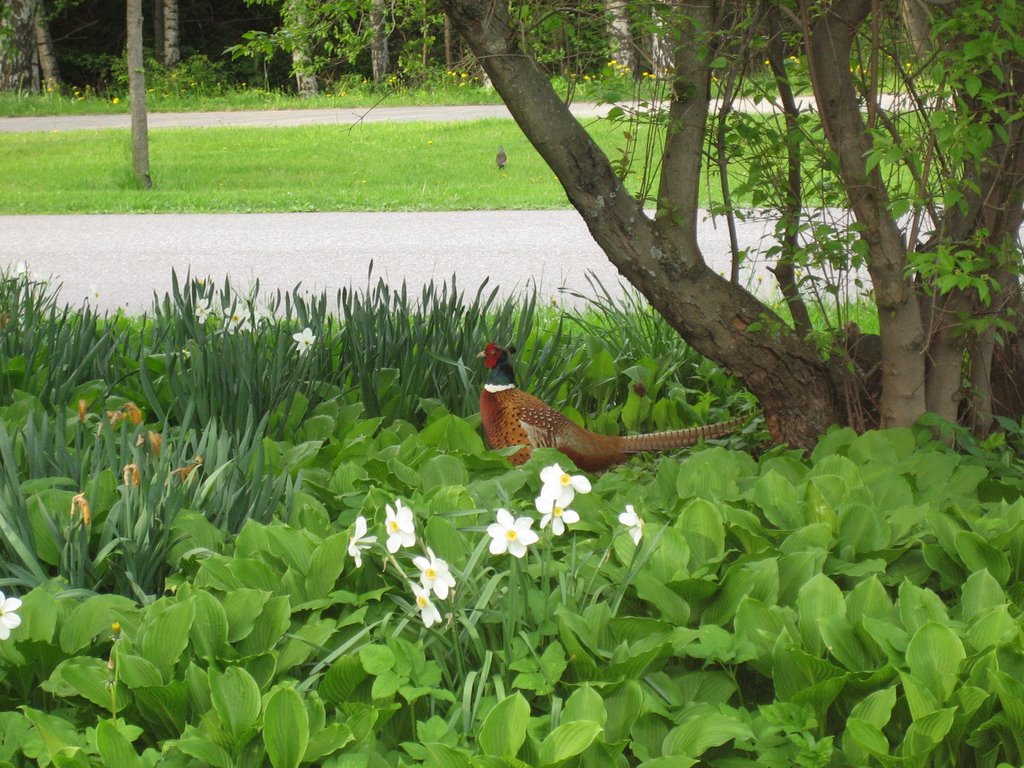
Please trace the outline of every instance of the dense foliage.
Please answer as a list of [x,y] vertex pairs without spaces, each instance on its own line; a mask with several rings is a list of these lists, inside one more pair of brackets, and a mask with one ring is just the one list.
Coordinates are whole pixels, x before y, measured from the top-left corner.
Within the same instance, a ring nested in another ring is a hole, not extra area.
[[[382,287],[340,297],[334,313],[324,297],[243,295],[190,279],[143,318],[104,317],[59,306],[51,291],[23,275],[0,282],[0,560],[3,564],[0,649],[0,765],[123,766],[421,766],[942,765],[1021,763],[1021,581],[1024,564],[1024,464],[997,439],[956,454],[922,430],[828,434],[810,457],[779,449],[760,456],[710,445],[681,456],[632,463],[589,482],[576,478],[565,532],[547,525],[521,558],[498,553],[489,533],[499,508],[536,521],[546,467],[565,458],[547,450],[519,469],[484,448],[472,415],[478,376],[469,357],[484,337],[507,338],[522,344],[523,379],[547,398],[637,428],[707,416],[736,405],[735,386],[701,359],[680,353],[677,337],[640,306],[622,305],[562,316],[527,303],[521,313],[482,294],[467,302],[452,288],[431,289],[415,300]],[[414,591],[427,558],[456,582],[453,590]]]

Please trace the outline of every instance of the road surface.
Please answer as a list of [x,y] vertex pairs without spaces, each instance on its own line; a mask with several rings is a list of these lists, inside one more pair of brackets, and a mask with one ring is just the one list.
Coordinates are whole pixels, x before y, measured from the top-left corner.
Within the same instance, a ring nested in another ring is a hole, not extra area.
[[[471,294],[486,280],[505,294],[536,285],[545,299],[577,304],[571,293],[593,294],[587,275],[596,276],[607,288],[618,291],[620,276],[594,242],[576,211],[476,211],[425,213],[154,214],[30,216],[0,216],[0,268],[24,263],[31,274],[61,283],[63,301],[76,305],[89,298],[93,305],[105,310],[121,307],[135,314],[151,307],[154,296],[170,291],[172,271],[221,281],[227,275],[237,288],[247,288],[259,277],[261,292],[292,289],[301,282],[302,290],[334,292],[344,287],[365,287],[371,262],[374,276],[417,292],[429,280],[446,280],[456,273],[460,288]],[[723,223],[706,220],[700,226],[700,243],[707,257],[722,274],[729,273],[728,236]],[[772,231],[765,221],[741,224],[741,241],[750,246]],[[772,283],[763,270],[744,270],[744,280],[755,287]]]

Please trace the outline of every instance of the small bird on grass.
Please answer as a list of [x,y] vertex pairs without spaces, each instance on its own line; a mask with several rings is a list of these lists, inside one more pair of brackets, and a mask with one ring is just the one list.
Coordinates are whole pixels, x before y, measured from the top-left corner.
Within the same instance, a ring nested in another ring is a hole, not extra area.
[[500,170],[504,170],[507,162],[507,156],[503,146],[499,147],[495,158],[497,167]]

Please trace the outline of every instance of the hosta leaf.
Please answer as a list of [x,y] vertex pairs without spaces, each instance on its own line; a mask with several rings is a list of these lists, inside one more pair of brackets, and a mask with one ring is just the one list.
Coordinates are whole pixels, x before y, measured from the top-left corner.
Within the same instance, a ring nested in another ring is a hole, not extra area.
[[105,638],[110,636],[112,624],[138,613],[138,608],[130,599],[117,595],[97,595],[82,601],[71,611],[61,627],[60,634],[61,649],[66,653],[73,654],[91,644],[100,634]]
[[292,687],[282,687],[273,692],[268,698],[263,719],[263,736],[269,759],[274,768],[297,768],[305,754],[309,738],[309,724],[307,711],[299,694]]
[[676,755],[694,758],[701,756],[711,747],[720,746],[732,740],[753,738],[753,734],[749,726],[740,720],[738,715],[718,711],[713,707],[705,705],[695,705],[693,713],[687,713],[684,722],[671,730],[665,739],[663,746],[664,752],[668,755]]
[[911,639],[907,649],[907,661],[911,674],[927,686],[940,706],[947,702],[957,682],[960,665],[966,655],[963,643],[952,629],[936,622],[929,622],[921,627]]
[[603,726],[607,719],[607,713],[601,696],[590,684],[584,684],[573,693],[566,702],[562,715],[562,722],[581,720],[591,721]]
[[141,641],[139,645],[139,654],[155,665],[160,671],[165,682],[171,681],[173,667],[181,657],[188,643],[189,635],[195,614],[194,604],[190,599],[169,604],[152,619],[154,611],[152,606],[147,613],[146,619],[140,629]]
[[136,768],[142,765],[141,760],[129,741],[113,722],[103,718],[98,724],[96,730],[96,738],[98,750],[106,768]]
[[810,579],[800,590],[796,601],[799,617],[799,627],[804,646],[809,650],[819,655],[824,653],[825,643],[821,636],[820,624],[821,620],[835,616],[845,616],[846,606],[842,591],[832,580],[823,574],[818,574]]
[[987,570],[996,581],[1001,584],[1007,584],[1011,571],[1011,566],[1005,552],[997,548],[972,531],[958,531],[954,538],[956,549],[961,558],[969,571]]
[[985,568],[971,574],[963,584],[961,602],[964,620],[970,620],[983,611],[999,606],[1004,605],[1007,601],[1006,595],[1001,585]]
[[74,657],[59,664],[50,677],[51,682],[62,682],[74,692],[107,711],[120,711],[127,705],[129,698],[124,688],[120,685],[110,686],[111,673],[105,660],[94,657]]
[[951,707],[937,710],[920,718],[916,718],[908,728],[902,744],[900,752],[902,756],[919,758],[927,755],[939,744],[949,731],[953,723],[956,709]]
[[530,716],[530,706],[526,699],[518,692],[501,700],[489,711],[482,724],[478,736],[478,743],[485,754],[497,757],[513,757],[518,753],[526,738],[526,732]]
[[206,590],[195,590],[192,598],[195,608],[195,615],[190,636],[195,652],[199,657],[210,661],[224,656],[227,650],[228,624],[227,614],[221,602]]
[[600,734],[603,729],[599,723],[588,720],[579,720],[561,724],[545,737],[541,745],[539,753],[541,765],[549,765],[557,763],[579,754],[589,747]]
[[685,537],[690,550],[690,572],[706,566],[713,561],[717,561],[724,553],[725,543],[725,529],[721,513],[715,504],[704,499],[699,498],[693,500],[681,510],[676,527]]
[[234,742],[241,743],[255,728],[260,714],[261,700],[259,686],[253,677],[241,667],[231,666],[221,675],[211,671],[209,680],[213,707],[219,716],[223,729]]

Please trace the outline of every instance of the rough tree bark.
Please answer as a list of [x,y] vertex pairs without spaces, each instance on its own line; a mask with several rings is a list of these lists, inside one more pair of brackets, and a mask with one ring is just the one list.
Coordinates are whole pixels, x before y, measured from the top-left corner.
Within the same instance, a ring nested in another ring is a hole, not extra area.
[[0,91],[31,91],[35,80],[36,66],[35,57],[36,51],[35,22],[39,13],[39,0],[3,0],[0,4]]
[[372,78],[375,83],[381,83],[385,78],[389,68],[389,57],[386,15],[386,0],[372,0],[370,17],[372,33],[371,44],[371,58]]
[[163,36],[162,63],[168,67],[174,67],[181,61],[179,18],[179,5],[178,0],[163,0]]
[[42,89],[47,92],[52,92],[58,90],[60,83],[60,75],[59,68],[50,33],[49,26],[45,11],[45,4],[40,0],[34,24],[36,44],[38,55],[41,85]]
[[148,145],[148,126],[143,51],[143,25],[142,0],[127,0],[126,26],[127,30],[127,66],[129,78],[129,95],[131,103],[131,138],[133,171],[141,186],[145,189],[152,188],[152,180],[150,175]]
[[657,210],[652,220],[639,201],[629,194],[606,157],[564,105],[538,64],[520,49],[518,32],[504,1],[443,0],[457,30],[465,38],[524,133],[556,174],[569,198],[612,263],[694,348],[720,362],[741,378],[760,401],[775,437],[796,446],[811,447],[829,425],[840,421],[835,388],[827,370],[814,350],[794,334],[782,331],[786,326],[770,309],[745,290],[720,277],[704,260],[696,236],[701,158],[710,97],[710,62],[714,56],[715,1],[670,3],[680,35],[674,38],[674,76]]
[[848,192],[850,206],[862,229],[861,236],[869,248],[868,270],[875,288],[882,348],[882,379],[881,426],[909,426],[926,411],[925,356],[927,341],[917,292],[907,271],[907,249],[901,232],[890,212],[891,203],[878,167],[867,170],[867,156],[871,147],[849,65],[852,45],[858,28],[868,17],[874,0],[838,0],[812,24],[807,0],[801,0],[801,11],[807,35],[807,58],[818,109],[826,137],[838,157],[841,177]]

